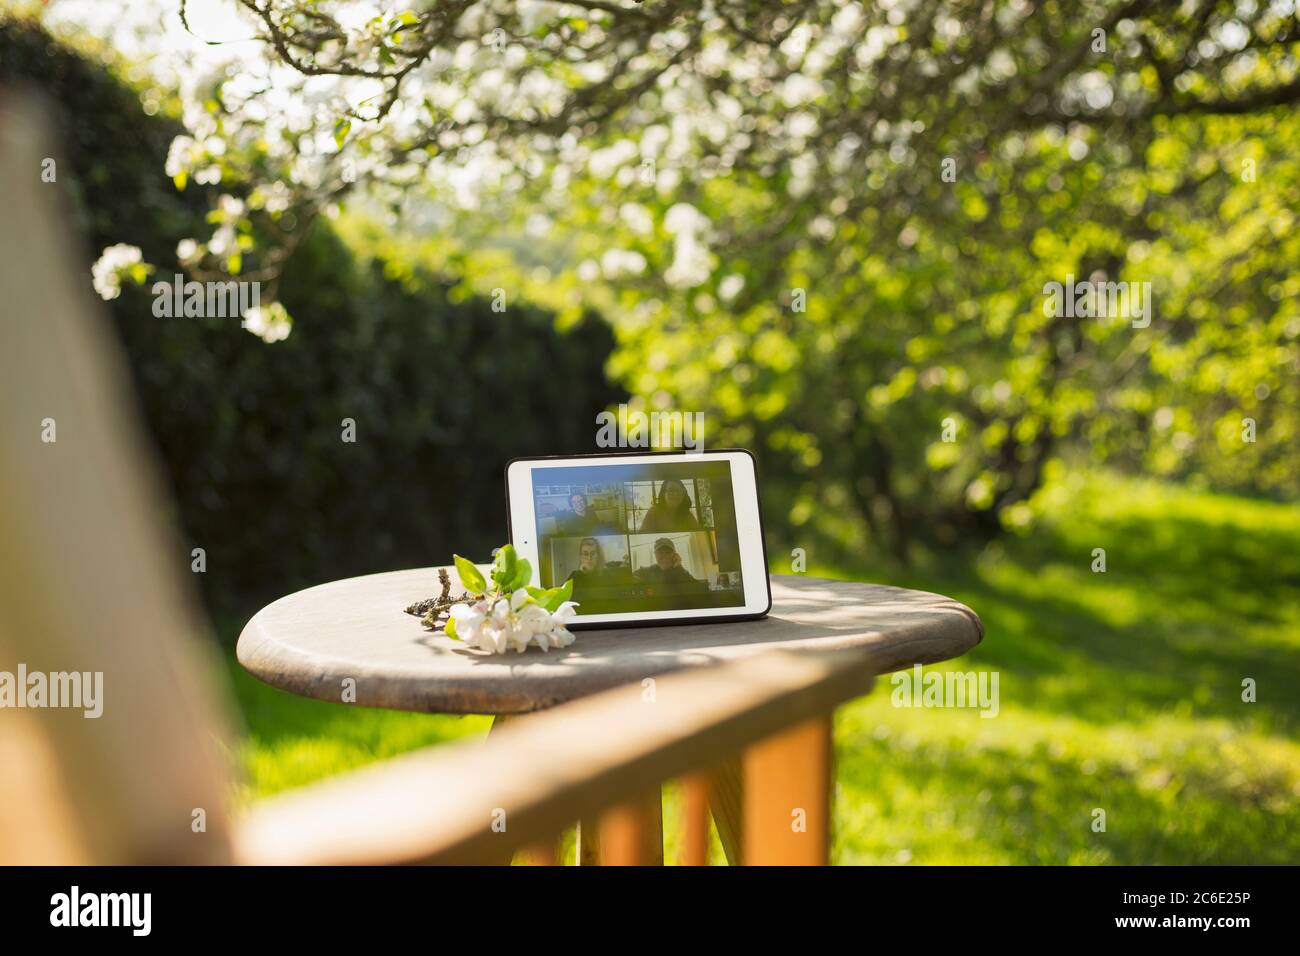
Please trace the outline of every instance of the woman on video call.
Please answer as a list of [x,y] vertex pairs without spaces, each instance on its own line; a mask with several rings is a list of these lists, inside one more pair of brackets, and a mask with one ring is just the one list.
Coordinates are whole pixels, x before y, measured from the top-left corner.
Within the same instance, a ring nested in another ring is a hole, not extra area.
[[567,578],[573,581],[573,598],[579,601],[584,594],[590,597],[594,589],[607,588],[619,585],[628,574],[617,562],[615,567],[607,567],[602,546],[596,538],[586,537],[579,543],[578,566]]
[[638,530],[642,532],[657,532],[691,530],[700,530],[700,524],[693,512],[690,498],[682,481],[676,478],[663,480],[656,501],[648,511]]

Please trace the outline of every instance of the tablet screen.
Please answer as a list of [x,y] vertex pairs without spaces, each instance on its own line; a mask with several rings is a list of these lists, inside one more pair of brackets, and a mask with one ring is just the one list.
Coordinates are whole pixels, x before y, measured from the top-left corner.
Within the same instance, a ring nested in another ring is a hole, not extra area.
[[532,480],[537,529],[539,574],[543,587],[555,587],[571,579],[578,615],[733,607],[744,607],[740,552],[729,462],[698,460],[666,463],[570,466],[533,469]]

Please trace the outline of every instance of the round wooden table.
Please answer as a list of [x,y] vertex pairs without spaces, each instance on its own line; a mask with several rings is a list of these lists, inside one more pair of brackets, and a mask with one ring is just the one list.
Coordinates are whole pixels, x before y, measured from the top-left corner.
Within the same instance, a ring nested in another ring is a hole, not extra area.
[[[886,586],[786,575],[771,576],[773,608],[765,619],[738,622],[575,631],[578,641],[567,649],[495,655],[469,649],[442,634],[429,631],[403,608],[440,592],[437,567],[369,575],[327,583],[283,597],[255,614],[238,640],[237,659],[253,675],[277,688],[317,699],[428,713],[495,715],[499,720],[547,708],[609,688],[686,668],[705,666],[775,649],[814,651],[859,648],[877,660],[876,674],[959,657],[980,642],[984,630],[977,614],[957,601],[931,593]],[[712,806],[724,847],[728,843],[735,793]],[[723,769],[732,789],[739,792],[739,771]],[[452,595],[463,590],[452,566]]]

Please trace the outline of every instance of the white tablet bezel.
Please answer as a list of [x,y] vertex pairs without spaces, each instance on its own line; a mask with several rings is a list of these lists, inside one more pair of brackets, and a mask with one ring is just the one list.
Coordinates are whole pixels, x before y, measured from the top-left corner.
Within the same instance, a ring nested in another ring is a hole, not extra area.
[[506,474],[511,540],[518,554],[528,559],[534,570],[533,584],[538,584],[540,567],[533,489],[533,471],[551,468],[589,467],[611,465],[678,464],[702,459],[729,462],[741,562],[742,586],[746,604],[739,607],[706,608],[585,615],[575,618],[571,626],[582,627],[645,623],[669,623],[759,617],[770,611],[771,602],[754,458],[747,450],[722,450],[682,453],[604,454],[567,457],[516,459],[507,465]]

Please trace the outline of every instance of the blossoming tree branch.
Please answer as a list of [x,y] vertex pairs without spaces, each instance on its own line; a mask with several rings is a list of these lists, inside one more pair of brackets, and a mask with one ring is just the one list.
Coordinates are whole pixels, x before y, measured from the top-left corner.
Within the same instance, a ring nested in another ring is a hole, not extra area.
[[[1293,304],[1300,245],[1291,198],[1300,188],[1300,21],[1292,4],[1086,0],[1072,4],[970,0],[795,0],[369,3],[358,0],[229,0],[244,15],[248,42],[232,43],[222,68],[182,75],[185,133],[175,139],[166,167],[178,187],[209,191],[212,231],[179,244],[177,262],[196,279],[237,276],[262,282],[262,303],[276,302],[278,278],[309,230],[362,211],[411,246],[469,293],[497,294],[555,309],[562,324],[593,308],[614,323],[621,344],[611,369],[634,395],[663,395],[722,424],[717,441],[761,448],[787,476],[769,492],[802,521],[825,503],[850,511],[902,560],[918,535],[943,543],[1032,521],[1028,501],[1069,447],[1171,476],[1196,471],[1272,493],[1295,485],[1300,323]],[[1151,288],[1149,328],[1045,309],[1043,289],[1070,276]],[[119,248],[103,268],[139,282],[152,265]],[[1243,419],[1269,422],[1249,446],[1241,441]],[[279,303],[272,337],[287,335],[292,312]]]

